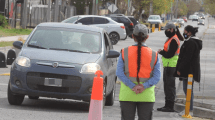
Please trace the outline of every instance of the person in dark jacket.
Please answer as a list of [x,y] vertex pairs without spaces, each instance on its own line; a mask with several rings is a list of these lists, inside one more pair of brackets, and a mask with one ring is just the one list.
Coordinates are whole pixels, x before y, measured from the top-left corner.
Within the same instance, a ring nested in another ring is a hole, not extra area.
[[[198,28],[189,25],[185,27],[183,35],[185,39],[185,40],[181,48],[178,61],[176,67],[175,77],[179,77],[180,80],[183,80],[183,88],[185,95],[187,92],[187,86],[188,78],[188,74],[193,74],[193,80],[197,82],[200,82],[201,75],[200,68],[200,51],[202,48],[202,41],[197,37],[196,36],[197,31],[198,33]],[[193,89],[192,91],[190,105],[190,114],[194,114],[192,113],[193,109],[193,99],[194,95],[193,94]]]
[[176,93],[175,80],[174,73],[176,69],[176,65],[177,63],[178,57],[180,50],[180,41],[178,40],[183,40],[183,38],[179,30],[174,24],[170,23],[171,24],[167,24],[164,29],[165,29],[165,33],[168,38],[165,43],[164,45],[164,49],[162,51],[161,48],[158,52],[161,56],[162,54],[162,60],[164,69],[163,72],[163,79],[165,98],[165,106],[160,108],[157,108],[158,111],[167,112],[174,112],[174,104]]

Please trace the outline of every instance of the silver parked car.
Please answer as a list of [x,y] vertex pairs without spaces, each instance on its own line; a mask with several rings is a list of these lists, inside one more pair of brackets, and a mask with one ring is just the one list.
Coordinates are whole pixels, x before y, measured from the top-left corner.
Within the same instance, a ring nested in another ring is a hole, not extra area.
[[181,25],[179,26],[184,26],[184,21],[185,23],[184,19],[177,19],[177,22]]
[[80,23],[86,25],[92,25],[103,28],[106,30],[109,35],[111,41],[113,45],[118,44],[116,43],[120,40],[122,40],[126,39],[126,32],[124,24],[116,22],[110,18],[102,16],[90,15],[79,15],[81,16],[77,16],[71,17],[61,22],[64,23],[71,23],[76,24]]
[[40,97],[47,97],[63,99],[70,99],[81,100],[89,102],[91,98],[92,86],[96,70],[102,70],[103,72],[104,85],[103,100],[105,104],[110,106],[114,104],[116,81],[116,67],[117,57],[119,56],[119,52],[115,51],[105,30],[94,26],[79,25],[64,23],[42,23],[35,28],[29,36],[24,44],[20,41],[16,41],[12,44],[18,49],[21,49],[16,59],[12,64],[10,73],[11,73],[8,86],[8,102],[12,105],[21,105],[26,94],[31,99],[37,99]]

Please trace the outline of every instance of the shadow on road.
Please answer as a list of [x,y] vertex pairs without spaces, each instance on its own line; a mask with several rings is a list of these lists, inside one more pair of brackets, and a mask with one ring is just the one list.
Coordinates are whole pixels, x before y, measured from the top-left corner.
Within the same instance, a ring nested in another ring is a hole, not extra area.
[[0,100],[0,104],[1,102],[0,108],[7,109],[13,109],[22,110],[35,111],[52,112],[62,112],[66,113],[67,112],[72,113],[70,112],[77,113],[88,113],[89,111],[89,103],[85,102],[66,100],[62,100],[46,98],[40,98],[37,100],[32,100],[27,98],[29,97],[25,97],[24,101],[23,101],[22,105],[10,105],[8,102],[7,98],[1,98]]

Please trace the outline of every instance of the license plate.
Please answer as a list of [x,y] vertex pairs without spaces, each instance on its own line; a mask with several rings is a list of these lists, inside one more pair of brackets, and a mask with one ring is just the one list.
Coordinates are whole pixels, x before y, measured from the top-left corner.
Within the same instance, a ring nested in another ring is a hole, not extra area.
[[49,86],[62,87],[62,79],[54,78],[45,78],[44,84],[45,86]]

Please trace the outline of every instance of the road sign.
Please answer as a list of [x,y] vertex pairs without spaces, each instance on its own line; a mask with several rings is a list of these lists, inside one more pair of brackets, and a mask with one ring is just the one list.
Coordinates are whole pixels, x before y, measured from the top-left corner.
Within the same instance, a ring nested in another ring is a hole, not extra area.
[[118,9],[116,5],[114,4],[111,5],[107,8],[113,13]]

